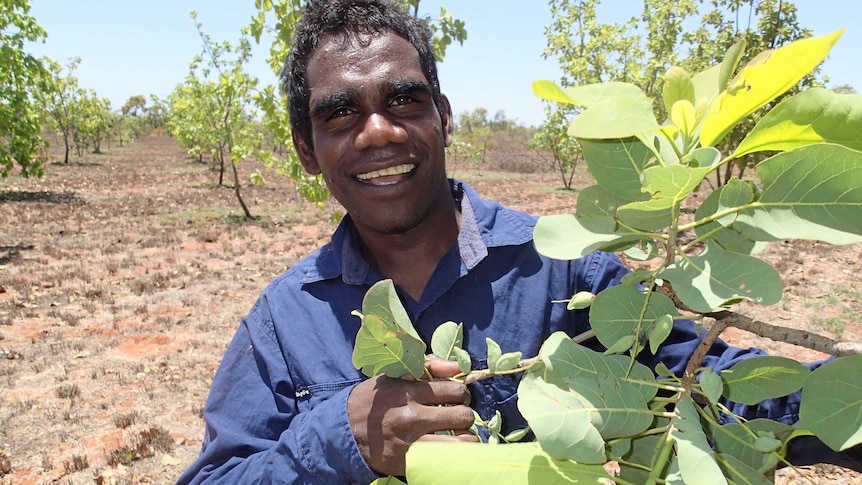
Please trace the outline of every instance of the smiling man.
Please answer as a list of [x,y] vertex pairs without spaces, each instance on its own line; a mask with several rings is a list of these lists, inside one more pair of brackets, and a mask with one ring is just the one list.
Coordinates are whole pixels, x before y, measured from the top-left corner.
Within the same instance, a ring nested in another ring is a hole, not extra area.
[[[452,110],[440,88],[428,29],[387,0],[317,0],[310,3],[298,28],[281,77],[289,100],[294,143],[305,170],[323,176],[333,196],[346,208],[347,214],[327,244],[272,281],[239,326],[215,376],[205,409],[206,433],[200,458],[179,478],[179,483],[216,483],[367,484],[382,475],[404,475],[406,450],[417,440],[477,440],[467,430],[473,422],[473,409],[486,421],[499,411],[503,417],[503,434],[526,425],[516,407],[518,376],[499,376],[466,386],[446,380],[420,382],[379,376],[367,379],[352,365],[352,350],[361,321],[350,312],[360,308],[366,291],[381,279],[391,278],[418,333],[427,342],[438,325],[447,321],[464,322],[463,344],[477,369],[486,367],[485,337],[492,337],[505,352],[520,351],[526,356],[536,356],[543,341],[556,330],[576,336],[590,329],[587,311],[567,311],[562,301],[581,290],[596,294],[629,272],[612,254],[596,253],[575,261],[551,260],[537,253],[531,237],[537,218],[483,199],[464,183],[446,178],[445,149],[453,140]],[[652,369],[660,362],[679,375],[701,339],[690,323],[681,322],[655,356],[645,350],[638,359]],[[735,413],[749,417],[764,417],[791,423],[797,420],[799,395],[750,407],[730,405]],[[702,364],[720,370],[762,351],[732,348],[718,341]],[[445,378],[458,372],[457,364],[436,359],[426,364],[432,376]],[[597,350],[603,350],[595,340],[584,343]],[[435,435],[435,431],[454,430],[452,435]]]

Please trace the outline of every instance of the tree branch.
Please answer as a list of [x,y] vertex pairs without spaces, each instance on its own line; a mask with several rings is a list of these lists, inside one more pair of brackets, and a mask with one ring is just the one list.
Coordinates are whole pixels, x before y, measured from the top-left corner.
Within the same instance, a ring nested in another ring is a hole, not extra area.
[[759,336],[799,346],[832,355],[838,356],[857,355],[862,354],[862,343],[846,342],[840,342],[830,338],[807,331],[779,326],[752,319],[744,315],[729,311],[721,311],[704,315],[714,319],[718,322],[723,322],[727,325],[757,334]]

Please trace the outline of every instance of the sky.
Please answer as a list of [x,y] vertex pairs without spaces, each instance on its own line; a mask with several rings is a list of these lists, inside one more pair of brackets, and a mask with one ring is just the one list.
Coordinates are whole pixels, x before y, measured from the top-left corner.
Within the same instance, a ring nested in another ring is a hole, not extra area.
[[[206,33],[214,40],[236,43],[241,27],[248,24],[254,11],[254,0],[149,0],[145,2],[117,0],[31,0],[31,13],[48,32],[48,41],[30,46],[31,53],[50,57],[64,64],[70,57],[81,57],[81,63],[76,72],[81,87],[95,90],[99,96],[110,98],[113,109],[119,109],[131,95],[166,97],[188,73],[188,63],[202,50],[202,44],[189,13],[194,9]],[[543,121],[543,104],[532,92],[530,85],[536,79],[558,80],[560,72],[555,60],[543,60],[541,55],[546,43],[544,29],[550,22],[549,9],[545,0],[421,0],[420,13],[438,14],[442,4],[455,17],[465,21],[468,37],[464,45],[452,44],[438,70],[442,88],[449,98],[456,114],[484,107],[491,116],[502,109],[508,119],[530,126],[538,126]],[[862,41],[862,3],[858,0],[795,0],[800,24],[818,36],[847,28],[823,66],[823,74],[829,77],[828,88],[847,84],[862,92],[862,63],[859,58]],[[604,0],[598,12],[602,22],[620,22],[639,14],[642,3],[635,0]],[[277,83],[276,76],[265,63],[268,46],[259,46],[247,69],[265,85]]]

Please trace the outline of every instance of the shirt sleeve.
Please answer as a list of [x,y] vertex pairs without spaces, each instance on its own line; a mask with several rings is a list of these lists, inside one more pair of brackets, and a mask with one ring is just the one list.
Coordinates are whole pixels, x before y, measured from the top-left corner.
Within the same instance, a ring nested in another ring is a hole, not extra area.
[[204,412],[206,427],[204,442],[200,456],[178,480],[178,484],[227,483],[368,484],[379,477],[365,462],[355,441],[347,415],[347,399],[352,386],[343,389],[308,411],[299,412],[294,389],[285,360],[261,313],[266,314],[265,304],[260,301],[243,321],[226,352],[214,379]]

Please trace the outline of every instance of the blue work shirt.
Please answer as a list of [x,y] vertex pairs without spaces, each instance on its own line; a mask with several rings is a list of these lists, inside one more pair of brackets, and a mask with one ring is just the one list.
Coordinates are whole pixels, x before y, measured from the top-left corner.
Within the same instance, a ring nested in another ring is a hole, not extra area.
[[[216,373],[205,409],[206,430],[201,455],[177,483],[217,483],[366,484],[379,477],[362,458],[347,419],[347,399],[351,389],[365,377],[352,365],[352,351],[361,320],[350,312],[361,308],[366,290],[383,278],[361,257],[358,235],[348,215],[326,245],[271,282],[240,325]],[[480,198],[468,185],[452,180],[453,193],[462,213],[458,242],[440,261],[418,302],[403,292],[398,293],[420,336],[428,343],[435,328],[446,320],[464,323],[463,347],[470,353],[475,369],[486,368],[486,336],[495,339],[504,352],[521,351],[525,357],[535,356],[549,334],[561,330],[573,336],[589,330],[588,310],[568,311],[565,304],[551,302],[568,299],[578,291],[598,292],[617,283],[628,271],[613,254],[597,252],[573,261],[553,260],[539,254],[533,243],[533,231],[537,218]],[[471,384],[472,406],[485,420],[501,411],[505,433],[526,425],[516,408],[516,390],[519,376],[501,376]],[[690,322],[678,324],[656,356],[645,350],[639,360],[651,368],[661,361],[678,376],[701,339]],[[734,411],[750,417],[764,417],[789,423],[797,421],[798,395],[752,407],[734,407]],[[761,350],[732,348],[718,341],[703,364],[721,371],[743,358],[764,354]],[[605,350],[594,339],[585,344],[597,350]]]

